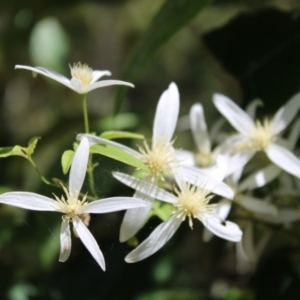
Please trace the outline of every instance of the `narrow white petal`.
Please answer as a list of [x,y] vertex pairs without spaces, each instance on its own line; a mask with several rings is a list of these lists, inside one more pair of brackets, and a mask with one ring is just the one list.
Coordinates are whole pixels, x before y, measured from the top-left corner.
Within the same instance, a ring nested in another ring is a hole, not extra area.
[[57,202],[56,201],[52,199],[38,194],[27,192],[9,192],[0,195],[0,203],[1,203],[22,208],[31,210],[42,211],[57,211],[56,206]]
[[178,160],[179,163],[184,166],[189,166],[191,167],[196,166],[195,154],[193,152],[185,150],[179,150],[176,154],[176,156]]
[[247,106],[245,110],[247,113],[251,118],[251,119],[255,119],[257,107],[259,106],[263,106],[263,104],[262,100],[258,99],[253,100],[251,103],[250,102]]
[[[222,220],[226,220],[227,217],[231,209],[232,203],[233,202],[226,200],[228,199],[222,199],[218,204],[218,205],[215,211],[216,215],[218,215]],[[205,242],[209,242],[213,236],[213,234],[208,228],[204,227],[203,234],[203,241]]]
[[227,97],[223,95],[219,94],[214,94],[213,101],[215,105],[219,111],[228,121],[236,130],[244,135],[248,136],[250,131],[255,127],[254,121],[250,118],[250,116],[237,105],[230,99]]
[[128,197],[114,197],[110,198],[107,198],[98,200],[88,203],[84,210],[84,213],[106,213],[129,209],[146,206],[146,202],[138,198]]
[[71,194],[74,198],[77,198],[79,193],[81,189],[85,178],[87,167],[89,155],[89,142],[88,140],[85,136],[80,142],[80,143],[75,153],[71,167],[69,177],[69,190]]
[[279,109],[275,115],[272,120],[272,124],[274,129],[274,134],[276,135],[286,128],[289,124],[294,118],[297,114],[300,107],[300,93],[298,93],[292,97],[287,103],[287,104],[283,106]]
[[93,257],[102,269],[105,271],[105,261],[102,253],[95,239],[88,229],[80,219],[77,216],[73,218],[73,224],[76,231],[78,235],[82,242]]
[[211,145],[207,130],[207,127],[204,114],[203,108],[201,104],[200,103],[196,103],[191,107],[190,112],[190,118],[192,134],[196,145],[199,151],[210,152],[211,148]]
[[79,79],[75,78],[71,78],[71,80],[70,80],[73,90],[80,94],[86,93],[86,91],[87,90],[83,89],[82,85],[82,81]]
[[229,221],[225,221],[221,219],[217,216],[212,216],[214,217],[208,217],[204,220],[202,221],[204,225],[205,226],[213,233],[219,237],[233,242],[237,242],[241,241],[242,236],[242,232],[239,227],[238,225]]
[[270,160],[275,164],[287,172],[299,178],[300,178],[300,160],[291,152],[287,149],[277,144],[271,144],[266,150],[266,152]]
[[131,154],[136,157],[141,157],[142,155],[141,153],[130,148],[120,143],[119,143],[106,139],[90,134],[78,134],[76,138],[78,139],[76,140],[82,140],[84,136],[85,137],[88,138],[90,145],[91,146],[97,144],[109,145],[114,146],[125,151],[130,154]]
[[247,190],[251,190],[256,188],[261,187],[272,181],[274,179],[280,174],[281,170],[280,168],[274,165],[270,165],[266,167],[251,174],[246,178],[242,181],[238,187],[238,191],[241,192]]
[[92,83],[96,82],[98,80],[104,76],[111,76],[111,72],[107,70],[102,71],[96,70],[95,69],[92,73],[93,78],[91,82]]
[[182,222],[180,218],[177,218],[177,216],[175,213],[168,221],[164,222],[157,227],[145,241],[144,241],[136,248],[125,257],[125,261],[129,263],[133,263],[144,259],[150,256],[156,252],[163,247],[174,234]]
[[175,83],[171,83],[166,91],[164,91],[159,100],[156,110],[153,128],[153,142],[160,140],[167,142],[171,141],[176,125],[178,117],[179,111],[179,94],[178,89]]
[[250,150],[245,150],[245,151],[232,155],[228,157],[228,167],[226,171],[225,176],[226,177],[230,175],[233,175],[234,181],[236,183],[238,182],[243,171],[244,167],[251,159],[254,156],[255,152]]
[[86,92],[89,92],[95,89],[109,86],[116,85],[123,85],[128,86],[134,88],[134,85],[128,82],[117,80],[102,80],[104,81],[99,81],[92,83],[87,87]]
[[255,213],[268,214],[272,215],[276,215],[278,211],[276,207],[273,205],[265,201],[258,199],[254,197],[248,196],[240,196],[242,197],[238,198],[236,202],[240,204],[243,207]]
[[157,199],[170,203],[177,203],[177,198],[171,194],[160,188],[151,183],[146,182],[145,180],[141,180],[126,174],[119,172],[113,172],[113,176],[118,180],[124,184],[136,190],[153,198],[153,199]]
[[120,232],[120,242],[125,242],[136,234],[144,224],[147,217],[152,207],[153,202],[153,198],[143,194],[139,192],[134,193],[134,197],[137,197],[146,201],[147,205],[143,207],[127,210],[125,214],[121,225]]
[[53,71],[45,68],[39,67],[33,67],[21,65],[17,65],[16,64],[15,69],[24,69],[32,71],[32,72],[40,74],[52,79],[68,87],[69,88],[73,89],[73,88],[69,79],[64,76]]
[[60,251],[59,260],[60,262],[64,262],[69,258],[71,250],[71,236],[70,225],[68,221],[63,220],[62,222],[60,236]]
[[290,142],[291,149],[295,149],[297,142],[299,138],[300,132],[300,119],[298,119],[293,125],[290,131],[288,138],[289,144]]
[[183,177],[185,181],[190,182],[188,183],[196,185],[205,184],[206,189],[211,191],[216,194],[222,196],[226,198],[231,199],[233,198],[234,194],[231,188],[226,184],[218,180],[213,179],[213,178],[201,170],[196,168],[186,167],[182,166],[183,173]]

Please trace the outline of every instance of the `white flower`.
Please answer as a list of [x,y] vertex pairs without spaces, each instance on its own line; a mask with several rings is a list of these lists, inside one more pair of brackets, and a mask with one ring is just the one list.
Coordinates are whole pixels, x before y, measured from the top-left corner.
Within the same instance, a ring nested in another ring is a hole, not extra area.
[[[231,187],[234,193],[233,201],[242,207],[251,212],[255,213],[268,215],[272,216],[276,216],[278,212],[277,208],[272,204],[266,201],[257,198],[245,193],[254,189],[265,186],[265,185],[273,180],[279,175],[281,171],[278,167],[273,165],[270,165],[252,173],[239,183],[243,168],[242,168],[234,173],[225,180],[227,184]],[[216,214],[222,219],[226,219],[231,209],[232,205],[232,201],[225,199],[221,199],[218,206],[216,210]],[[205,229],[203,233],[203,237],[204,241],[208,241],[212,238],[213,234],[209,230]]]
[[145,205],[142,200],[130,197],[115,197],[98,200],[88,203],[85,196],[79,201],[79,193],[83,184],[87,167],[89,152],[89,143],[87,139],[83,138],[76,151],[71,168],[69,178],[69,190],[63,188],[67,198],[63,196],[59,198],[55,196],[56,200],[38,194],[27,192],[10,192],[0,195],[0,203],[11,205],[31,210],[44,211],[53,211],[63,213],[60,237],[60,252],[59,261],[63,262],[67,260],[70,254],[71,248],[71,234],[69,222],[72,222],[74,229],[85,246],[103,270],[105,270],[105,261],[102,253],[96,241],[90,232],[81,220],[80,215],[88,213],[106,213],[143,206]]
[[215,213],[216,205],[209,203],[212,197],[212,191],[204,184],[197,186],[182,182],[178,182],[179,188],[175,190],[176,196],[148,182],[143,181],[123,173],[113,172],[114,177],[125,184],[150,197],[173,204],[174,208],[174,212],[170,219],[164,222],[157,227],[146,240],[124,258],[128,262],[136,262],[144,259],[158,251],[173,235],[183,221],[187,218],[192,229],[193,225],[193,217],[199,220],[212,232],[222,238],[235,242],[241,241],[242,233],[237,225],[231,222],[220,219]]
[[101,77],[105,76],[109,76],[112,74],[108,71],[105,71],[93,70],[85,64],[78,63],[70,66],[72,79],[69,79],[64,76],[53,71],[42,67],[33,67],[21,65],[16,65],[14,69],[26,69],[34,72],[34,74],[38,73],[57,81],[71,89],[80,94],[85,94],[95,89],[104,87],[112,85],[126,85],[134,88],[134,85],[130,83],[118,80],[110,80],[98,81]]
[[256,122],[245,112],[231,100],[226,96],[219,94],[215,94],[213,100],[216,107],[239,133],[233,137],[229,139],[228,144],[231,145],[233,151],[236,152],[243,151],[248,157],[249,160],[256,151],[264,151],[272,162],[287,172],[295,176],[300,178],[300,160],[289,150],[280,144],[279,135],[288,125],[293,119],[299,110],[300,104],[300,94],[296,94],[288,103],[280,108],[271,120],[266,119],[262,122],[257,120]]

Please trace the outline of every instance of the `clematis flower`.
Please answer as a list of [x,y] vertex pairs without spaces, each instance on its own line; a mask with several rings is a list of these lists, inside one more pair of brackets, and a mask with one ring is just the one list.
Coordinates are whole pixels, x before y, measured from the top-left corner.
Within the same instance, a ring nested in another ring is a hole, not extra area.
[[66,86],[71,89],[80,94],[85,94],[95,89],[113,85],[125,85],[130,87],[134,87],[134,85],[130,83],[118,80],[111,80],[97,81],[104,76],[109,76],[112,74],[108,71],[93,70],[85,64],[81,64],[80,62],[71,66],[70,65],[72,79],[69,79],[64,76],[53,71],[42,67],[33,67],[21,65],[16,65],[14,69],[24,69],[43,75],[56,81]]
[[[80,140],[84,136],[88,138],[91,145],[96,144],[108,144],[120,148],[141,160],[147,165],[150,171],[149,177],[145,180],[156,182],[160,179],[164,180],[164,175],[171,175],[181,181],[180,177],[185,176],[186,180],[192,182],[197,181],[197,183],[208,180],[210,174],[203,173],[195,168],[185,168],[181,166],[177,156],[177,152],[173,147],[172,137],[176,126],[179,110],[179,94],[178,89],[175,83],[171,83],[166,91],[164,91],[160,98],[157,106],[154,120],[152,142],[151,148],[145,141],[144,146],[139,148],[140,152],[116,142],[88,134],[80,134],[76,137]],[[126,241],[137,233],[144,223],[152,207],[154,198],[146,194],[142,194],[137,190],[135,197],[141,198],[147,202],[148,206],[129,210],[125,214],[121,225],[120,236],[120,242]],[[230,188],[221,182],[224,176],[219,180],[213,180],[211,177],[209,181],[213,184],[214,192],[230,198],[233,194]]]
[[183,182],[177,182],[180,189],[175,189],[176,196],[148,182],[141,183],[143,181],[126,174],[114,172],[113,176],[123,183],[135,189],[139,192],[150,196],[159,200],[173,204],[174,208],[173,214],[170,219],[164,222],[157,227],[146,240],[142,242],[139,246],[126,256],[125,260],[130,263],[142,260],[150,256],[162,248],[173,235],[185,219],[188,219],[190,227],[193,228],[193,218],[198,219],[206,227],[216,235],[230,241],[236,242],[241,241],[242,233],[237,225],[229,221],[225,221],[221,219],[215,214],[216,204],[209,203],[213,196],[211,190],[207,189],[206,184],[198,185],[198,186]]
[[[177,160],[176,153],[173,147],[172,137],[175,129],[179,111],[179,94],[178,89],[175,83],[171,83],[166,91],[164,91],[160,98],[158,103],[154,120],[152,141],[152,145],[150,146],[144,141],[144,147],[139,148],[140,152],[123,145],[119,143],[115,142],[89,134],[81,134],[77,136],[78,140],[86,136],[89,140],[91,145],[96,144],[106,144],[115,146],[129,153],[144,162],[150,170],[149,179],[155,182],[159,179],[163,179],[164,175],[176,175],[179,164]],[[121,226],[120,237],[120,241],[123,242],[134,236],[141,227],[151,209],[154,199],[148,196],[138,193],[138,197],[143,199],[147,202],[147,206],[129,210],[126,212]]]
[[63,213],[60,237],[60,250],[59,261],[63,262],[67,260],[70,254],[71,248],[71,240],[70,221],[77,234],[85,246],[103,270],[105,270],[105,261],[102,253],[95,239],[80,218],[81,214],[98,213],[106,213],[133,208],[140,207],[145,205],[143,201],[139,199],[130,197],[115,197],[98,200],[88,203],[85,195],[81,201],[79,198],[79,193],[83,184],[87,167],[89,152],[89,143],[87,139],[83,138],[76,151],[71,168],[69,178],[69,189],[63,187],[66,196],[59,197],[55,196],[55,200],[38,194],[27,192],[9,192],[0,195],[0,203],[6,204],[26,209],[38,211],[51,211]]
[[[241,177],[243,168],[237,171],[230,176],[226,178],[225,182],[231,187],[234,193],[233,201],[227,199],[221,199],[218,206],[216,210],[216,214],[222,219],[226,219],[231,209],[233,202],[234,202],[249,211],[256,214],[261,214],[273,217],[277,215],[278,211],[276,207],[272,204],[268,202],[262,200],[250,195],[246,193],[254,189],[265,186],[265,185],[273,180],[280,174],[281,170],[277,166],[273,165],[270,165],[252,173],[240,182],[239,182]],[[203,233],[203,237],[204,241],[208,241],[212,238],[213,234],[206,228]]]
[[296,115],[300,107],[300,94],[297,94],[288,101],[288,103],[280,108],[271,120],[265,119],[262,123],[260,120],[255,121],[245,112],[231,100],[226,96],[219,94],[215,94],[213,101],[218,110],[239,133],[230,138],[228,142],[234,152],[243,152],[249,159],[258,151],[264,151],[272,162],[287,172],[295,176],[300,178],[300,161],[292,152],[282,145],[282,142],[279,138],[279,134],[286,128]]

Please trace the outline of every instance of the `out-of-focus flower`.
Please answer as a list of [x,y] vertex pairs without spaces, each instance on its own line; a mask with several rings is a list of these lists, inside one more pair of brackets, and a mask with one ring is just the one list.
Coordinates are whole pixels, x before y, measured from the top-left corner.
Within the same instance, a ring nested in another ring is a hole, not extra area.
[[112,74],[108,71],[93,70],[85,64],[78,63],[70,66],[72,79],[69,79],[64,76],[53,71],[42,67],[33,67],[21,65],[16,65],[14,69],[24,69],[32,71],[36,75],[37,73],[43,75],[52,79],[66,86],[71,89],[80,94],[85,94],[95,89],[113,85],[125,85],[130,87],[134,87],[134,85],[130,83],[118,80],[109,80],[97,81],[104,76],[109,76]]
[[211,190],[203,183],[199,185],[192,185],[188,183],[177,181],[179,188],[175,190],[176,196],[148,182],[140,183],[143,181],[126,174],[115,172],[113,174],[116,179],[144,194],[157,199],[173,204],[174,208],[173,214],[170,219],[164,222],[155,229],[148,238],[124,258],[128,262],[136,262],[144,259],[158,251],[173,235],[183,221],[187,218],[189,222],[190,227],[193,228],[193,218],[200,220],[203,224],[207,228],[216,235],[222,238],[235,242],[241,241],[242,233],[237,225],[231,222],[222,220],[215,212],[216,205],[209,203],[213,196]]
[[89,154],[89,143],[87,139],[83,137],[76,151],[72,164],[69,177],[69,189],[63,187],[66,197],[59,198],[55,196],[56,200],[38,194],[27,192],[10,192],[0,195],[0,203],[6,204],[19,207],[26,209],[40,211],[53,211],[63,213],[60,237],[60,252],[59,261],[63,262],[67,260],[70,254],[71,248],[71,239],[70,222],[72,222],[77,235],[94,258],[103,270],[105,270],[105,261],[102,253],[96,241],[84,223],[81,221],[80,216],[84,214],[95,213],[105,213],[144,206],[145,204],[142,200],[130,197],[117,197],[98,200],[88,203],[85,196],[79,201],[79,194],[83,184],[86,172]]
[[242,152],[250,159],[256,151],[264,151],[272,162],[287,172],[295,176],[300,178],[300,160],[288,149],[282,145],[279,135],[288,125],[293,119],[299,110],[300,104],[300,94],[297,94],[288,101],[288,103],[280,108],[271,120],[266,119],[261,123],[258,119],[256,122],[245,112],[231,100],[226,96],[219,94],[215,94],[213,100],[215,105],[220,112],[239,133],[228,139],[227,143],[231,149],[232,152]]

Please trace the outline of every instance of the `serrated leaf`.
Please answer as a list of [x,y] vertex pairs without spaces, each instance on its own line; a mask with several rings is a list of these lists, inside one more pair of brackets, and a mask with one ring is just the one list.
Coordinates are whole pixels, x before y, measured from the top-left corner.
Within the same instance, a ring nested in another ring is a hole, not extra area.
[[72,150],[65,150],[61,158],[61,162],[62,168],[64,174],[67,174],[72,163],[74,156],[75,152]]
[[103,138],[111,140],[110,139],[126,138],[135,139],[144,139],[144,137],[143,135],[130,132],[120,131],[106,131],[108,132],[103,132],[100,136]]
[[91,153],[95,153],[103,155],[122,162],[124,163],[145,171],[149,173],[149,169],[148,168],[142,161],[128,153],[116,147],[109,145],[93,145],[90,149]]
[[[160,48],[176,33],[190,21],[203,9],[209,4],[211,0],[169,0],[164,3],[147,30],[143,35],[132,52],[130,57],[126,64],[125,68],[122,74],[122,79],[130,82],[133,81],[151,60]],[[127,89],[123,87],[119,87],[116,94],[114,109],[115,115],[119,110],[123,99]]]

